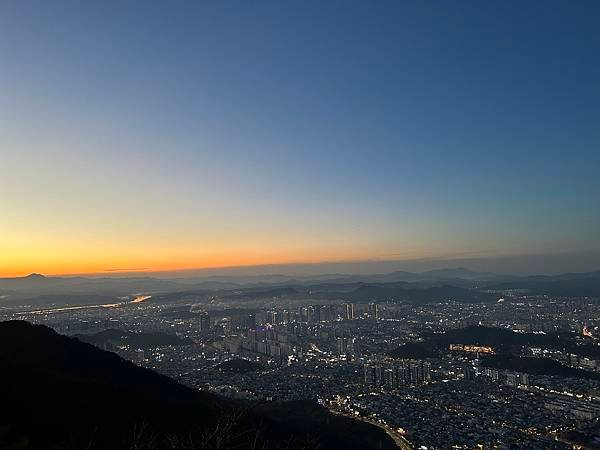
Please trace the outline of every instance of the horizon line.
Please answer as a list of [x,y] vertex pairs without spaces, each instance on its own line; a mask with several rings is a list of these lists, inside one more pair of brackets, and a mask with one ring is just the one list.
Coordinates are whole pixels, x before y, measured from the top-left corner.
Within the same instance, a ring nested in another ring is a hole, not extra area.
[[[147,268],[112,268],[86,272],[52,272],[42,273],[36,270],[20,272],[16,274],[0,275],[0,278],[20,278],[35,274],[41,274],[47,277],[63,277],[92,276],[113,275],[142,274],[158,274],[162,275],[172,273],[182,274],[196,272],[226,271],[235,270],[301,266],[320,266],[340,264],[392,264],[429,263],[460,262],[489,261],[516,258],[556,257],[572,255],[597,255],[600,259],[600,250],[596,251],[571,251],[548,253],[511,253],[496,255],[464,256],[470,254],[477,254],[473,252],[442,256],[400,259],[386,258],[355,259],[345,260],[306,261],[275,263],[226,265],[220,266],[190,267],[161,269]],[[332,273],[322,273],[319,275],[360,275],[360,273],[336,272]],[[273,272],[261,274],[259,276],[281,275],[285,274]],[[412,270],[415,273],[422,273],[432,269],[426,270]],[[463,267],[453,266],[444,268],[458,269]],[[400,270],[412,272],[406,269],[396,269],[391,272]],[[492,270],[479,269],[488,272]],[[236,276],[251,276],[240,274]],[[467,270],[479,271],[473,269]]]

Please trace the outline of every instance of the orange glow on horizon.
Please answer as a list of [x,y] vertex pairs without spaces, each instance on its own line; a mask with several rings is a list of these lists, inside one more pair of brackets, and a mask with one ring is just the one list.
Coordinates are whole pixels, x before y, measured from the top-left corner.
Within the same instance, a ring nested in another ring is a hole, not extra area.
[[[94,262],[85,264],[64,262],[60,263],[33,263],[16,266],[0,266],[0,277],[17,277],[24,276],[34,273],[40,273],[49,276],[82,275],[103,275],[107,276],[123,274],[141,274],[167,272],[189,271],[211,269],[219,269],[268,265],[289,264],[315,264],[330,260],[265,259],[257,258],[234,259],[209,261],[164,263],[149,264],[139,263],[122,264]],[[342,261],[357,261],[361,259],[348,259]]]
[[[38,273],[49,276],[103,275],[107,277],[125,274],[150,274],[154,273],[195,271],[277,265],[298,264],[347,263],[378,260],[382,261],[387,259],[370,257],[366,255],[354,254],[340,254],[335,257],[324,255],[319,258],[302,258],[302,254],[295,258],[266,258],[259,255],[242,258],[228,257],[205,259],[183,259],[175,257],[171,258],[165,257],[158,261],[154,260],[129,260],[59,261],[20,262],[22,264],[8,265],[2,265],[0,260],[0,277],[19,277],[26,276],[32,273]],[[407,254],[404,260],[417,259],[428,256]],[[169,259],[174,262],[164,262],[165,259]]]
[[187,265],[170,264],[159,266],[155,266],[139,268],[134,264],[130,268],[126,267],[113,269],[105,269],[106,265],[91,265],[87,266],[77,265],[66,265],[46,266],[40,265],[0,269],[0,278],[17,277],[21,277],[29,275],[33,273],[38,273],[49,276],[104,275],[108,277],[113,275],[132,274],[145,274],[175,272],[246,267],[286,264],[316,264],[323,261],[261,261],[237,261],[229,263],[202,265],[195,264]]

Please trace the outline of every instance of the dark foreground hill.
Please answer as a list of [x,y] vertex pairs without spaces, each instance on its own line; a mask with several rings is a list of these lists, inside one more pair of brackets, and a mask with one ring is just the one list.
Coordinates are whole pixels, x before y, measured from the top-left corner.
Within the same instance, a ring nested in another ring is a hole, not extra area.
[[0,322],[0,448],[29,449],[244,449],[314,448],[329,449],[395,448],[393,442],[383,431],[365,424],[329,414],[325,409],[309,402],[269,404],[232,401],[190,389],[164,376],[132,364],[112,353],[103,351],[89,344],[57,334],[47,327],[19,321]]

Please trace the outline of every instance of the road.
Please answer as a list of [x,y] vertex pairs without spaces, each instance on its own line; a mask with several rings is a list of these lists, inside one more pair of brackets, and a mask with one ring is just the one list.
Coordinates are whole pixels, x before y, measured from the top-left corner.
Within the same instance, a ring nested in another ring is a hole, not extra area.
[[344,416],[355,420],[359,420],[372,425],[380,428],[384,430],[394,441],[398,448],[400,448],[403,450],[414,450],[414,448],[410,442],[401,434],[386,425],[365,417],[353,415],[348,413],[331,408],[328,410],[334,414],[335,414]]

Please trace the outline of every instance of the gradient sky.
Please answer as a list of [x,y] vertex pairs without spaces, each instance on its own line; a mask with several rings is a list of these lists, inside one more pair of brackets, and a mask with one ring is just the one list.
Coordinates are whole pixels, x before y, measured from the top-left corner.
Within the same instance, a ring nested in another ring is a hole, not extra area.
[[0,276],[41,272],[49,274],[95,272],[116,269],[173,269],[252,264],[349,260],[478,257],[600,250],[600,2],[464,1],[140,2],[103,1],[79,2],[8,0],[0,4]]

